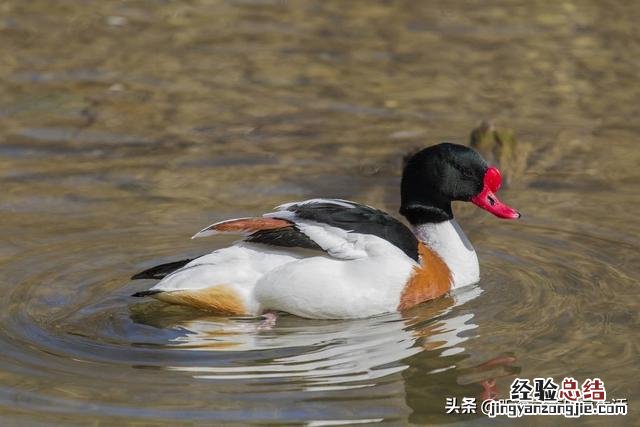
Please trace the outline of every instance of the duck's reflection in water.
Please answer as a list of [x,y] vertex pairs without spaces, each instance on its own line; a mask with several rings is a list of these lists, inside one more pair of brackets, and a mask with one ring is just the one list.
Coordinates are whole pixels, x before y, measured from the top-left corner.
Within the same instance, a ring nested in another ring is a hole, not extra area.
[[[424,407],[432,405],[434,413],[443,414],[445,397],[462,395],[485,398],[496,397],[495,377],[513,374],[513,357],[506,355],[493,355],[495,359],[464,367],[469,355],[464,343],[478,336],[474,313],[462,306],[482,293],[480,286],[471,286],[403,313],[394,313],[367,319],[333,321],[304,319],[284,314],[279,315],[277,320],[207,317],[184,318],[185,312],[165,316],[144,310],[131,317],[137,322],[164,328],[172,328],[178,334],[164,347],[182,351],[175,361],[168,360],[165,369],[182,372],[201,380],[268,385],[265,391],[298,389],[307,400],[322,392],[322,399],[335,399],[330,405],[353,405],[349,411],[361,412],[353,406],[358,388],[368,396],[381,393],[389,407],[381,413],[385,419],[393,412],[393,418],[406,419],[417,404],[424,413]],[[200,356],[191,363],[184,356],[184,351],[211,352],[211,361],[203,364]],[[234,355],[234,361],[219,356],[229,352]],[[373,420],[359,415],[348,419]]]

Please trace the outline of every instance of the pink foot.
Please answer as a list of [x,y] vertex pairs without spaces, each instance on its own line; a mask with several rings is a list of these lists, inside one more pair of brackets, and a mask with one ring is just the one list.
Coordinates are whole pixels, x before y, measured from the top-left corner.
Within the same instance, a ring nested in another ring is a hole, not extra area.
[[498,388],[497,388],[495,379],[488,379],[490,380],[485,380],[480,383],[483,388],[483,392],[479,396],[481,401],[495,399],[500,395]]
[[272,328],[276,325],[277,315],[275,312],[266,312],[261,315],[263,319],[258,327],[258,330],[268,330]]
[[[493,368],[500,367],[507,368],[516,362],[516,357],[506,355],[504,356],[500,356],[489,360],[475,367],[480,371],[490,370]],[[489,378],[479,382],[483,389],[483,390],[479,396],[480,400],[496,399],[500,396],[500,392],[497,386],[495,378]],[[497,375],[501,377],[506,375]]]

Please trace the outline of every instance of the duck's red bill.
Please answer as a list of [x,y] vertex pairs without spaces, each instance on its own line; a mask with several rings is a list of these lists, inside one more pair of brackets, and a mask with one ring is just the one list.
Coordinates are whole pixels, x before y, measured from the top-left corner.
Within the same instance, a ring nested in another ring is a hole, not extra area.
[[500,187],[502,179],[500,172],[496,167],[489,167],[486,172],[483,181],[484,185],[482,191],[471,199],[472,203],[498,217],[508,219],[516,219],[522,217],[519,212],[500,201],[495,194]]

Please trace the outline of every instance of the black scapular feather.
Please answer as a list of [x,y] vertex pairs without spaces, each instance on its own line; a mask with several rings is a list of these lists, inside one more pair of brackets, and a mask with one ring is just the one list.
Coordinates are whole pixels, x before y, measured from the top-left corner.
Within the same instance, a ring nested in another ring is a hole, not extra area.
[[303,219],[314,221],[357,233],[374,235],[388,241],[405,252],[406,255],[418,262],[418,241],[410,229],[398,220],[385,212],[368,206],[346,201],[340,202],[352,204],[351,208],[328,202],[291,205],[288,210],[295,212],[296,216]]
[[261,243],[274,246],[289,247],[297,247],[318,250],[323,250],[320,246],[294,226],[276,229],[266,230],[260,230],[252,234],[245,239],[246,241],[256,243]]

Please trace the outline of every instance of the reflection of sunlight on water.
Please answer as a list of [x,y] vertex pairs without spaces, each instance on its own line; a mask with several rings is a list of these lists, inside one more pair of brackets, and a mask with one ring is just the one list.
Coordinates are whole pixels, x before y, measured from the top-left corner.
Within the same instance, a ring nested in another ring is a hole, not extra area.
[[[462,345],[469,337],[468,333],[463,337],[460,333],[478,328],[473,321],[473,312],[453,316],[451,311],[482,294],[481,287],[473,286],[456,292],[452,296],[422,307],[420,316],[404,317],[399,313],[392,313],[374,318],[345,321],[310,321],[284,315],[279,318],[274,326],[254,319],[199,319],[186,321],[173,326],[183,330],[185,334],[171,340],[175,349],[199,351],[242,351],[288,349],[297,349],[293,354],[267,359],[255,360],[253,366],[170,366],[168,370],[191,372],[195,378],[220,380],[247,379],[304,378],[307,383],[305,390],[312,391],[357,388],[374,385],[366,382],[406,370],[408,366],[400,361],[425,350],[441,350],[440,357],[462,353],[465,349]],[[452,365],[432,371],[436,373],[456,366]],[[361,382],[357,384],[343,385],[348,382]]]
[[[457,354],[462,352],[466,349],[458,345],[469,339],[469,335],[465,336],[461,336],[462,331],[473,330],[479,326],[474,323],[470,323],[474,316],[473,312],[447,318],[443,318],[437,328],[432,334],[424,337],[425,342],[437,345],[431,348],[444,348],[440,356],[447,356]],[[453,297],[454,303],[442,314],[448,314],[453,308],[458,307],[476,298],[482,293],[482,289],[478,286],[470,286],[456,291]]]

